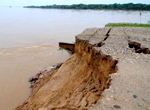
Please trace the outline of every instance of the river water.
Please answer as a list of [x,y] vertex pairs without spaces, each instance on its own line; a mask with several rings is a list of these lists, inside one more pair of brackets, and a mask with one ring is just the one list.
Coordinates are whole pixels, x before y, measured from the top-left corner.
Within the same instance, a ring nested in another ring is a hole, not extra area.
[[[131,23],[140,23],[139,11],[128,11],[96,10],[69,10],[47,9],[33,9],[18,7],[11,7],[13,8],[5,7],[0,7],[0,100],[0,110],[11,110],[20,104],[27,99],[30,93],[28,78],[34,75],[38,72],[47,68],[57,63],[65,61],[71,55],[64,50],[58,50],[58,41],[69,42],[74,42],[75,36],[80,33],[86,28],[91,27],[104,27],[108,23],[128,22]],[[150,12],[146,11],[142,11],[141,22],[146,24],[150,19]]]

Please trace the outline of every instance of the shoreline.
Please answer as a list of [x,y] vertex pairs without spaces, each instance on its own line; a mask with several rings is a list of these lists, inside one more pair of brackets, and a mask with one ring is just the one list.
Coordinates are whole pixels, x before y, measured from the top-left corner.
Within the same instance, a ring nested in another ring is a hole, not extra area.
[[150,11],[149,7],[150,5],[150,4],[144,4],[136,3],[138,4],[129,3],[119,4],[115,3],[113,4],[80,4],[64,5],[59,5],[53,4],[55,5],[38,6],[24,6],[24,8],[35,8],[50,9],[74,9],[72,10],[77,9],[75,10],[81,9],[85,10],[90,9],[97,10],[104,9],[108,10],[106,9],[119,10],[139,10],[137,11],[143,10]]
[[150,10],[123,10],[117,9],[119,10],[107,9],[66,9],[52,8],[30,8],[33,9],[42,9],[49,10],[47,9],[60,10],[82,10],[80,11],[85,10],[89,11],[87,10],[92,11],[128,11],[131,12],[129,11],[133,12],[131,11],[136,12],[140,12],[138,11],[145,12],[150,12]]

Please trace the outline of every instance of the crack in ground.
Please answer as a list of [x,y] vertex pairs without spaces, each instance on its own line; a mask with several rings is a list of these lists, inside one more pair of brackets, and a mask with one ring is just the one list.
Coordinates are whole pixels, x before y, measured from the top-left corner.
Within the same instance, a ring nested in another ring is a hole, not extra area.
[[134,41],[132,41],[128,40],[128,45],[130,48],[134,48],[135,52],[138,53],[150,54],[150,50],[147,48],[140,45],[142,44]]
[[106,36],[103,41],[100,42],[96,44],[96,47],[100,47],[106,44],[103,42],[106,41],[110,35],[109,34],[112,29],[111,27],[106,34],[105,36]]

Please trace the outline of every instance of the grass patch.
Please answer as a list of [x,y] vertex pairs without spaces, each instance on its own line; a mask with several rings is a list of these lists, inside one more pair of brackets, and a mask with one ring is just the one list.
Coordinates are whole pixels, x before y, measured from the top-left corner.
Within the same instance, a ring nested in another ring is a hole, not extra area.
[[150,24],[144,24],[130,23],[109,23],[104,26],[106,27],[150,27]]
[[61,47],[60,46],[58,50],[68,50],[66,49]]

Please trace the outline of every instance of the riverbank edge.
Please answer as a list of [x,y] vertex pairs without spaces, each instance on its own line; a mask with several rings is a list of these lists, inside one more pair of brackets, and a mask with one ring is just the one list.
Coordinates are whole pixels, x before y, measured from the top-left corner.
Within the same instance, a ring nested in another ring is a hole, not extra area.
[[[96,40],[95,42],[96,38],[94,41],[94,43],[92,41],[89,45],[89,42],[87,45],[87,41],[88,41],[90,36],[93,36],[93,34],[97,33],[97,29],[95,28],[93,29],[85,30],[84,32],[79,35],[80,36],[78,40],[78,37],[76,37],[76,51],[79,55],[81,59],[84,59],[86,58],[85,57],[83,58],[83,56],[81,56],[85,53],[84,52],[88,53],[92,52],[93,54],[92,50],[91,50],[94,44],[94,47],[95,45],[99,47],[104,46],[102,45],[106,45],[101,42],[107,39],[108,36],[109,38],[109,32],[110,32],[109,30],[113,28],[105,28],[103,31],[103,28],[101,32],[100,30],[100,35],[103,35],[103,38],[98,41],[98,44]],[[110,62],[109,64],[114,67],[114,65],[118,64],[114,62],[117,62],[114,60],[112,60],[112,58],[108,58],[108,62]],[[103,56],[102,58],[106,59],[104,58],[108,55],[103,55],[105,54],[100,52],[102,51],[98,51],[93,55],[99,54]],[[49,108],[47,109],[46,107],[45,109],[43,108],[37,110],[52,110]],[[49,79],[45,82],[47,82],[51,79],[53,75],[56,76],[53,73],[51,77],[49,77]],[[61,109],[61,107],[55,108],[54,106],[53,109]],[[34,93],[39,92],[37,91],[41,88],[39,88],[35,91],[34,92]],[[30,102],[25,101],[27,102],[24,102],[25,105]],[[56,69],[54,73],[56,74],[59,69],[57,71]],[[88,54],[88,57],[86,57],[87,58],[91,57]],[[84,108],[86,105],[86,104],[84,105],[83,103]],[[46,83],[41,82],[44,84],[41,87]],[[85,35],[87,36],[89,37],[85,37]],[[83,109],[87,109],[89,108],[85,108]],[[96,50],[98,49],[94,48],[92,49],[97,49]],[[69,59],[70,60],[73,56]],[[64,67],[63,65],[62,69]],[[50,72],[49,76],[51,74]],[[78,44],[78,49],[77,47]],[[18,110],[20,109],[15,109]],[[116,57],[112,57],[114,58]],[[32,94],[31,96],[33,96]]]

